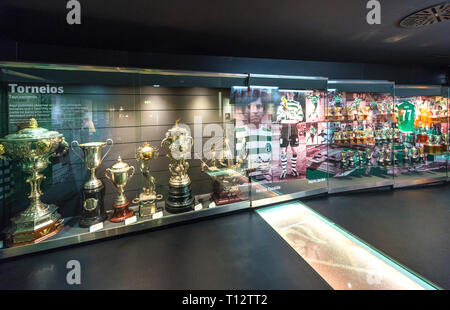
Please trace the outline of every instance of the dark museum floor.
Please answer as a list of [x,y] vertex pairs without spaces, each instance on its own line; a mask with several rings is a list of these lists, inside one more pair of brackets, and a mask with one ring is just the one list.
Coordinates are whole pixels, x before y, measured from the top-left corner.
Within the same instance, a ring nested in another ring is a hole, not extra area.
[[[0,263],[0,289],[185,289],[330,289],[327,283],[257,214],[253,212],[244,212],[227,216],[119,238],[23,257],[14,258]],[[79,260],[81,267],[81,285],[66,285],[66,263],[71,260]]]
[[[104,241],[5,260],[0,263],[0,289],[201,289],[330,289],[327,283],[256,213],[249,211],[148,232],[139,233]],[[450,184],[411,189],[379,191],[336,195],[305,200],[306,204],[339,225],[407,267],[443,288],[450,289],[450,271],[446,267],[450,259],[450,197],[447,193],[450,188]],[[81,264],[81,286],[66,284],[66,263],[70,260],[78,260]]]

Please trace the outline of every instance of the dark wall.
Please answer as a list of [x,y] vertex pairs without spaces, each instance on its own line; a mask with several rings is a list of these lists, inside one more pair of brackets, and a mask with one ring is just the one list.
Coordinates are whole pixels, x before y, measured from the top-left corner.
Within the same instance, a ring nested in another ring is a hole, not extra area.
[[0,41],[0,61],[16,61],[50,63],[81,64],[113,66],[141,67],[159,69],[190,70],[235,73],[251,73],[312,76],[321,76],[336,79],[390,80],[400,84],[448,84],[448,66],[418,65],[414,64],[404,65],[373,64],[338,62],[329,62],[289,60],[230,57],[160,54],[152,53],[143,53],[82,48],[29,44],[12,41]]

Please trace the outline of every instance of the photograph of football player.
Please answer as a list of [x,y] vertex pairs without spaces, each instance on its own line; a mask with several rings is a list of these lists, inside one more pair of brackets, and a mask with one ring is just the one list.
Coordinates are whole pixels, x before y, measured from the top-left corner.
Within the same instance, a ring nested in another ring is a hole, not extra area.
[[311,94],[307,96],[308,101],[309,101],[313,108],[310,110],[312,110],[310,114],[308,116],[307,121],[317,121],[319,117],[319,105],[320,97],[321,99],[320,93],[315,91]]
[[242,166],[252,171],[250,176],[257,180],[271,179],[272,142],[272,132],[269,118],[266,114],[267,105],[272,102],[272,89],[260,88],[246,88],[237,90],[232,96],[233,102],[236,106],[237,113],[235,134],[236,136],[236,142],[235,149],[238,154],[245,150],[247,157],[246,163]]
[[306,144],[309,145],[314,144],[318,144],[318,127],[317,129],[318,124],[316,123],[307,123],[307,139]]
[[290,147],[292,153],[291,160],[291,174],[293,177],[297,177],[298,173],[296,168],[298,155],[297,148],[299,145],[299,140],[298,123],[303,121],[304,117],[303,109],[299,101],[294,100],[295,92],[287,92],[286,96],[282,96],[280,104],[277,110],[277,122],[281,124],[280,151],[280,158],[282,169],[280,176],[281,179],[285,178],[287,174],[287,164],[288,166],[287,151],[288,147]]

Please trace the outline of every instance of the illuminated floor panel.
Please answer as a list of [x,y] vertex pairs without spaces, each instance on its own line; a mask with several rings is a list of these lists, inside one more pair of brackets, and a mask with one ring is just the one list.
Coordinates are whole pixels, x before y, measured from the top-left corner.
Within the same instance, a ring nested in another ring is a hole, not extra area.
[[334,289],[343,290],[353,289],[358,290],[421,290],[426,289],[430,290],[437,289],[436,286],[425,280],[364,243],[303,204],[296,202],[262,209],[257,211],[262,218],[277,231],[304,260]]

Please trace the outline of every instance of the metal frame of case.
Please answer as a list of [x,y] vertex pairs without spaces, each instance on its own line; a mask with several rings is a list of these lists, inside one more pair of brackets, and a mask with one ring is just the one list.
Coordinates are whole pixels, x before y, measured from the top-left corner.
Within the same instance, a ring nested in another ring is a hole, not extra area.
[[[0,73],[1,81],[6,81],[5,76],[12,75],[17,82],[30,81],[32,70],[42,70],[49,81],[58,81],[58,83],[75,83],[85,75],[94,81],[103,74],[112,74],[119,84],[124,79],[138,83],[142,83],[146,85],[159,84],[166,86],[231,88],[233,86],[272,86],[289,89],[322,89],[327,95],[327,89],[338,88],[342,91],[365,92],[392,92],[392,97],[395,98],[394,83],[387,81],[371,81],[351,80],[329,81],[325,78],[319,77],[310,77],[256,74],[238,74],[144,69],[61,65],[53,65],[26,63],[0,62]],[[440,180],[429,179],[401,184],[395,184],[395,177],[388,181],[363,184],[355,184],[331,188],[329,176],[324,187],[316,189],[302,191],[254,201],[250,198],[248,200],[212,208],[204,208],[198,211],[170,215],[166,214],[160,218],[138,218],[137,222],[127,225],[120,223],[106,223],[102,230],[91,232],[85,229],[74,228],[73,233],[52,238],[39,243],[17,247],[0,249],[0,260],[16,256],[103,239],[124,234],[141,231],[216,215],[256,208],[305,197],[366,189],[387,186],[392,187],[407,186],[435,182]],[[63,71],[82,71],[81,74],[75,73],[70,75],[60,76]],[[449,97],[449,88],[437,86],[444,93]],[[21,69],[30,75],[18,74],[14,69]],[[449,181],[448,172],[447,178],[442,179]],[[419,87],[411,87],[415,89],[422,89]],[[121,75],[118,79],[117,73]]]

